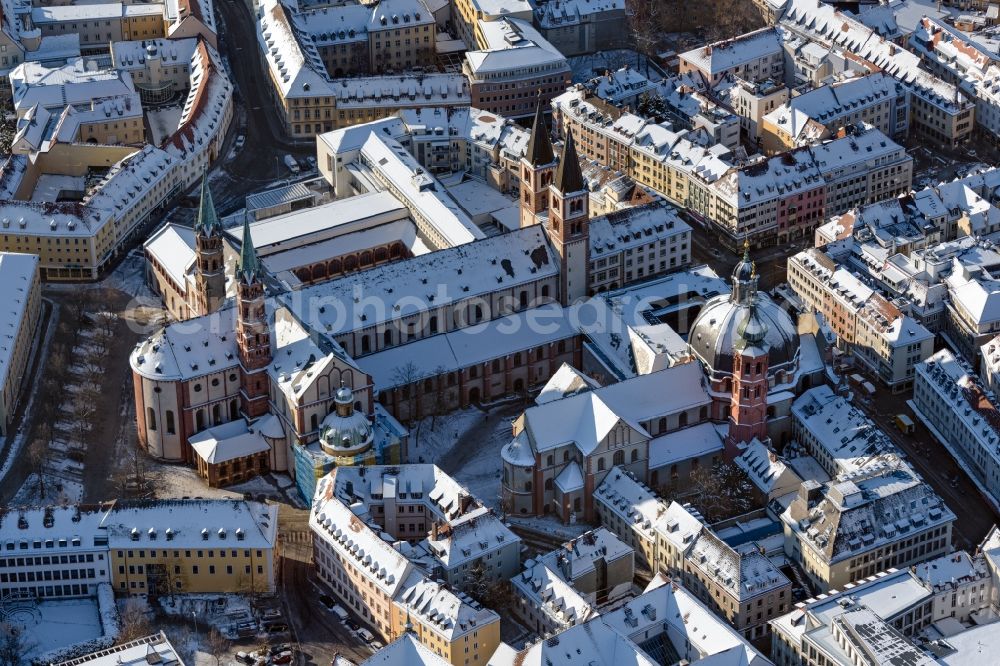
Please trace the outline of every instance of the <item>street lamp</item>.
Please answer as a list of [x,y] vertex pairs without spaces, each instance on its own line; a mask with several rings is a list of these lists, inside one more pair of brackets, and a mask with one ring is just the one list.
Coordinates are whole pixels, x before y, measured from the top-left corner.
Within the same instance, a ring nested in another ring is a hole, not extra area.
[[195,631],[196,637],[198,634],[198,627],[197,623],[196,610],[192,610],[192,612],[191,612],[195,627]]

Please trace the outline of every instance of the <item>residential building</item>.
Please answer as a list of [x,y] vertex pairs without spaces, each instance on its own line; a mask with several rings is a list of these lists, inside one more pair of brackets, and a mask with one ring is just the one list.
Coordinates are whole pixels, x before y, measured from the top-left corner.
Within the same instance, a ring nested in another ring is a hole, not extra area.
[[[339,467],[327,477],[337,497],[347,505],[355,508],[355,514],[369,523],[374,523],[382,532],[395,540],[408,542],[413,547],[407,554],[410,560],[420,565],[433,577],[442,579],[457,589],[464,589],[485,579],[491,583],[509,580],[519,569],[521,540],[507,528],[495,514],[454,480],[433,464],[405,464],[393,467],[379,466]],[[357,502],[364,506],[367,512],[358,514]]]
[[747,139],[757,144],[762,140],[763,118],[788,101],[790,93],[788,88],[781,79],[769,79],[759,82],[748,81],[732,77],[720,83],[716,88],[717,93],[728,101],[729,105],[740,118],[741,127]]
[[490,666],[542,666],[586,658],[594,666],[616,666],[627,663],[644,666],[685,661],[693,666],[731,661],[748,666],[771,666],[771,662],[764,657],[742,636],[681,585],[657,575],[642,594],[630,600],[619,608],[530,645],[519,652],[512,649],[500,650],[490,661]]
[[486,23],[501,21],[505,18],[512,18],[531,23],[533,19],[533,5],[527,0],[455,0],[452,4],[452,18],[458,29],[460,38],[464,41],[469,50],[486,49],[488,41],[482,30]]
[[[265,0],[261,5],[257,26],[258,47],[264,60],[266,70],[276,94],[276,103],[287,133],[296,138],[311,138],[320,133],[392,116],[402,108],[451,107],[469,106],[470,100],[468,84],[462,75],[412,73],[396,76],[331,77],[318,47],[308,34],[298,29],[296,12],[278,0]],[[406,63],[405,44],[398,56]],[[430,31],[430,25],[419,25],[421,41],[425,27]]]
[[118,502],[103,515],[98,531],[106,541],[112,585],[118,595],[161,595],[173,592],[190,593],[216,593],[269,594],[275,591],[278,560],[274,551],[277,538],[277,506],[246,500],[161,500],[157,501]]
[[539,634],[554,633],[596,617],[600,608],[614,604],[631,595],[634,576],[634,554],[632,549],[623,543],[610,531],[602,527],[589,531],[566,543],[561,548],[526,562],[524,570],[510,581],[516,600],[514,611],[525,623]]
[[40,340],[42,330],[40,326],[41,300],[39,278],[39,261],[36,255],[0,252],[0,281],[5,287],[0,310],[7,340],[0,350],[0,425],[0,436],[7,436],[23,396],[26,385],[26,377],[33,350]]
[[904,567],[950,553],[951,531],[955,516],[939,497],[900,458],[896,460],[867,465],[853,474],[839,475],[822,484],[814,480],[803,481],[796,497],[781,516],[784,530],[786,555],[798,565],[817,589],[824,591],[838,589],[891,567]]
[[897,306],[869,287],[850,271],[837,265],[824,251],[811,248],[788,258],[788,283],[807,308],[824,314],[836,335],[839,347],[849,351],[883,383],[895,392],[912,388],[916,365],[933,352],[934,335],[910,316],[902,313]]
[[[412,630],[415,639],[443,659],[456,666],[485,664],[499,644],[499,616],[436,578],[433,572],[425,570],[383,539],[380,533],[365,523],[353,510],[354,481],[337,484],[338,469],[318,482],[310,516],[316,572],[331,593],[387,640],[393,641]],[[431,476],[416,475],[409,485],[393,485],[393,476],[381,477],[390,484],[382,489],[387,529],[396,517],[391,515],[392,501],[385,502],[384,490],[407,494],[407,500],[413,492],[426,515],[411,519],[408,513],[398,516],[400,526],[414,520],[441,519],[446,515],[457,517],[463,514],[462,499],[437,483],[438,468],[428,465],[423,467],[432,470]],[[480,537],[491,547],[507,529],[497,523],[483,528]],[[515,541],[513,568],[516,572],[518,548]],[[466,495],[466,508],[476,500]],[[438,540],[439,534],[430,534],[430,542]],[[374,468],[377,479],[383,470]],[[428,536],[419,532],[412,537]]]
[[[996,399],[967,365],[947,349],[942,349],[918,365],[913,397],[914,411],[967,474],[995,505],[1000,504],[1000,456],[997,452],[997,443],[1000,439],[1000,415],[997,410]],[[994,367],[996,352],[985,349],[984,366]]]
[[[25,113],[39,122],[24,124],[17,140],[30,155],[12,155],[0,168],[0,219],[4,232],[0,239],[0,251],[27,252],[38,255],[42,280],[92,280],[98,278],[127,243],[135,238],[144,224],[196,181],[218,156],[233,114],[232,85],[220,66],[218,53],[201,39],[192,50],[186,65],[190,78],[178,129],[163,140],[161,147],[94,144],[80,139],[81,120],[104,112],[103,103],[91,107],[90,97],[86,100],[89,110],[78,112],[72,104],[44,118],[41,101]],[[130,81],[128,71],[114,75],[115,81]],[[118,101],[112,100],[107,113],[118,115]],[[107,132],[126,132],[125,127],[108,127]],[[50,86],[40,85],[39,95]],[[45,134],[55,126],[60,132]]]
[[141,40],[165,37],[166,24],[164,19],[165,5],[160,3],[145,3],[119,2],[97,3],[73,2],[33,6],[30,12],[30,26],[39,31],[43,38],[74,33],[79,35],[81,48],[93,52],[106,51],[109,43],[126,40]]
[[771,154],[814,143],[837,133],[839,129],[849,125],[872,125],[889,137],[905,136],[905,120],[908,114],[906,92],[896,80],[881,71],[863,76],[849,78],[813,89],[790,99],[764,116],[761,125],[762,144],[765,151]]
[[771,660],[778,666],[819,665],[852,666],[857,664],[860,655],[887,654],[911,664],[929,665],[935,663],[916,644],[916,636],[934,621],[934,593],[909,569],[900,570],[889,568],[815,598],[809,599],[787,614],[771,622],[772,632]]
[[791,582],[761,552],[758,545],[750,542],[734,547],[721,540],[691,507],[672,502],[668,505],[622,468],[615,468],[598,488],[595,497],[601,522],[627,542],[632,541],[653,573],[667,575],[728,621],[742,635],[751,640],[764,636],[768,629],[767,623],[791,607]]
[[273,553],[277,532],[277,507],[244,500],[153,500],[19,510],[6,514],[4,536],[0,543],[4,574],[0,574],[0,591],[40,598],[95,596],[100,583],[108,583],[121,595],[158,595],[174,593],[274,593],[277,559]]
[[626,47],[628,24],[626,7],[624,0],[604,0],[597,2],[574,0],[559,0],[541,5],[535,10],[534,20],[544,38],[567,57]]
[[838,48],[848,53],[847,57],[860,67],[871,72],[882,70],[897,80],[909,96],[909,114],[908,125],[911,132],[934,145],[953,148],[968,141],[974,128],[975,103],[953,85],[920,67],[921,60],[919,56],[886,39],[863,23],[828,4],[815,3],[810,0],[785,0],[779,25],[794,35],[827,49]]
[[699,71],[713,86],[721,81],[724,76],[731,75],[752,82],[758,82],[770,79],[781,81],[784,77],[784,53],[781,36],[776,29],[768,27],[730,39],[702,46],[680,54],[680,73]]
[[974,556],[965,551],[957,551],[915,566],[914,573],[926,586],[930,587],[935,596],[933,600],[933,621],[938,622],[945,618],[952,618],[962,623],[971,623],[979,613],[990,613],[993,607],[993,592],[995,584],[985,553],[978,553]]
[[508,16],[496,21],[482,21],[478,29],[485,41],[481,49],[467,52],[463,66],[463,73],[468,80],[471,105],[477,108],[515,118],[532,115],[539,101],[546,104],[563,92],[571,82],[572,73],[564,55],[550,43],[527,21]]

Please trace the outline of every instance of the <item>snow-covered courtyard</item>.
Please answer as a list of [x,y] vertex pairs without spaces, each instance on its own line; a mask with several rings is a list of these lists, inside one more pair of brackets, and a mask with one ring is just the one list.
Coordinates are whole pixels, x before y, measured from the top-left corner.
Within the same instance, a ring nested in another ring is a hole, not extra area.
[[27,659],[72,645],[101,637],[103,631],[96,599],[72,599],[55,601],[11,603],[3,612],[9,622],[16,623],[28,631],[28,644]]

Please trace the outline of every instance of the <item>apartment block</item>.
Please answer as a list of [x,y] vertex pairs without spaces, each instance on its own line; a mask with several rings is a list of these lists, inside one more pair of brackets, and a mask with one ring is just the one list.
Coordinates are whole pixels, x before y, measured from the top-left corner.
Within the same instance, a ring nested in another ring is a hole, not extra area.
[[39,270],[39,259],[36,255],[0,252],[0,284],[4,285],[3,295],[0,299],[0,318],[7,332],[7,341],[0,351],[0,426],[0,435],[5,436],[9,434],[9,428],[24,395],[25,379],[33,346],[41,338],[40,322],[41,304]]

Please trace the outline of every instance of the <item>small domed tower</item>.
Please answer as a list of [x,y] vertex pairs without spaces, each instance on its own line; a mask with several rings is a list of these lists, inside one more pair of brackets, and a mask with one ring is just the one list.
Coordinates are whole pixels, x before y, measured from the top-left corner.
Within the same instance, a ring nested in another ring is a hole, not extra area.
[[725,443],[726,457],[731,460],[741,454],[739,446],[756,438],[766,444],[768,440],[767,417],[769,348],[767,342],[768,326],[757,310],[756,293],[757,277],[755,268],[745,249],[743,261],[737,265],[733,278],[734,288],[745,291],[738,296],[747,307],[746,314],[738,326],[733,355],[732,390],[729,419],[729,428]]
[[267,368],[272,359],[270,332],[266,314],[264,286],[261,280],[261,269],[251,237],[248,218],[244,218],[242,244],[236,273],[237,287],[237,340],[241,380],[241,408],[244,415],[250,422],[268,413],[269,383]]
[[196,261],[195,270],[195,292],[194,313],[197,317],[218,311],[226,298],[222,229],[216,213],[206,175],[203,174],[198,212],[195,224]]
[[327,455],[339,457],[356,456],[370,450],[374,441],[374,431],[371,423],[365,414],[356,410],[353,392],[350,388],[342,385],[334,395],[334,410],[323,421],[320,427],[320,446]]

